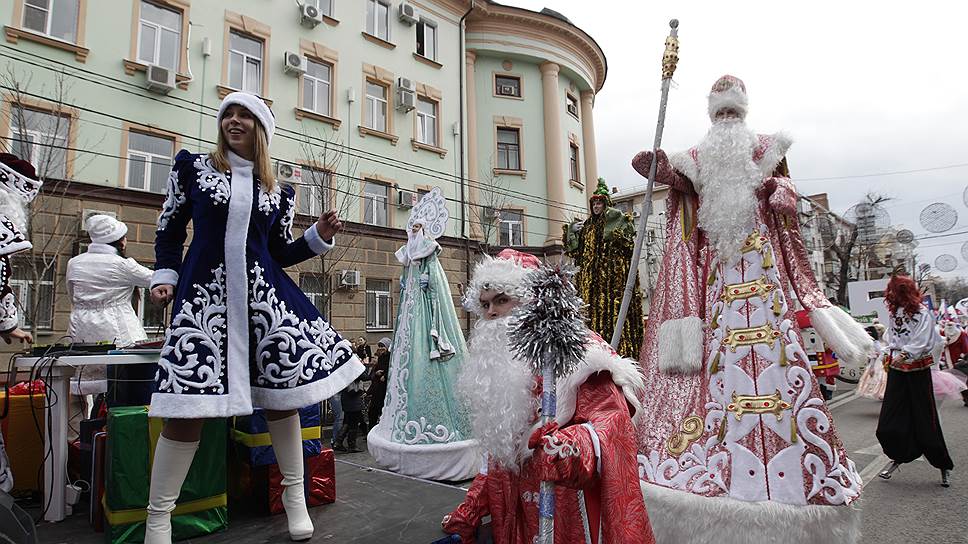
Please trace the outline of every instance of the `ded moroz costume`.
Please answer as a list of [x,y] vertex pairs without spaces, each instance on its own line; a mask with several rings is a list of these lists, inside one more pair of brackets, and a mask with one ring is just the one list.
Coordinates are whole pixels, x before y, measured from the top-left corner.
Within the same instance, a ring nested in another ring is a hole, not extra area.
[[[859,510],[851,505],[860,495],[861,479],[840,440],[810,369],[794,316],[795,299],[810,312],[810,320],[826,344],[842,359],[866,361],[872,340],[852,318],[828,302],[814,279],[798,229],[796,194],[783,159],[792,141],[782,134],[754,134],[744,123],[748,103],[745,84],[734,76],[722,76],[711,89],[708,112],[713,124],[703,141],[693,149],[667,157],[660,150],[655,181],[669,186],[666,246],[640,359],[646,383],[640,432],[639,471],[658,542],[727,543],[766,542],[804,543],[829,542],[853,543],[859,536]],[[651,151],[636,155],[632,167],[645,176],[654,157]]]

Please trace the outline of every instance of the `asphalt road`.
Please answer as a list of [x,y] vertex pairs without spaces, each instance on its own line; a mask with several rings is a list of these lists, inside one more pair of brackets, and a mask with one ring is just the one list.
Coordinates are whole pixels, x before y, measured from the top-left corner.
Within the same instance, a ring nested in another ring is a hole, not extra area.
[[951,488],[940,487],[940,471],[933,467],[923,458],[900,467],[891,480],[885,481],[875,475],[890,462],[883,454],[874,435],[881,403],[870,399],[856,397],[841,384],[842,391],[829,403],[840,436],[863,478],[864,486],[861,505],[863,512],[863,544],[913,543],[946,544],[968,544],[968,439],[968,410],[959,399],[947,399],[942,402],[939,413],[947,445],[955,466],[951,479]]

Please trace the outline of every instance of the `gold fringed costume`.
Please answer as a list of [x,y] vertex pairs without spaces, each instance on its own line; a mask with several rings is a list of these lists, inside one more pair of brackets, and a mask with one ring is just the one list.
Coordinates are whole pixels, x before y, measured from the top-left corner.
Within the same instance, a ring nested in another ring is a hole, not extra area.
[[[592,199],[603,198],[607,206],[604,212],[597,215],[592,214],[580,227],[576,222],[563,226],[566,254],[572,257],[579,270],[574,279],[579,295],[588,304],[587,315],[589,328],[597,333],[608,343],[611,339],[620,309],[633,250],[635,233],[634,223],[631,216],[611,207],[604,181],[600,180],[599,187]],[[637,275],[633,295],[617,352],[623,356],[638,360],[643,338],[642,299]]]

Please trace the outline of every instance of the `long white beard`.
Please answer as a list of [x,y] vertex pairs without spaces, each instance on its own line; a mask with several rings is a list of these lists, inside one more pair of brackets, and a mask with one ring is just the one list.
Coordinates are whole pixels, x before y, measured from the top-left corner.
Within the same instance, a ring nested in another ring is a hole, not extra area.
[[469,355],[462,367],[457,383],[457,389],[469,408],[471,425],[476,439],[492,461],[508,470],[517,471],[521,464],[531,453],[526,446],[527,434],[537,414],[537,399],[532,393],[534,378],[527,363],[515,358],[510,351],[507,334],[512,317],[491,320],[480,319],[475,325],[468,346]]
[[728,120],[714,123],[697,149],[697,159],[699,167],[698,191],[701,198],[701,205],[698,212],[699,226],[704,230],[721,261],[726,262],[737,255],[744,242],[753,229],[758,203],[754,193],[764,178],[753,160],[753,152],[758,142],[756,135],[740,120]]

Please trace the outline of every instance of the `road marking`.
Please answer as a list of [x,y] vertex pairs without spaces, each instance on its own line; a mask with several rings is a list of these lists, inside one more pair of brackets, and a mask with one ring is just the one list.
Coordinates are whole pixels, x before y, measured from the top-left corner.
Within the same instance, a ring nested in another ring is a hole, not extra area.
[[828,403],[828,409],[831,410],[846,404],[852,401],[857,399],[859,396],[856,391]]
[[885,466],[890,460],[888,456],[882,453],[866,466],[860,473],[862,487],[869,483]]

